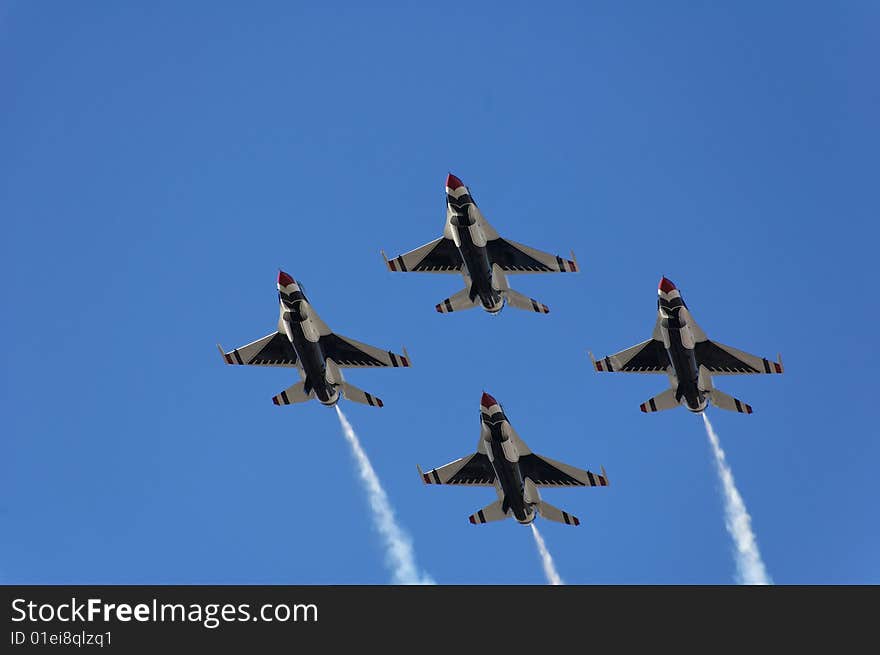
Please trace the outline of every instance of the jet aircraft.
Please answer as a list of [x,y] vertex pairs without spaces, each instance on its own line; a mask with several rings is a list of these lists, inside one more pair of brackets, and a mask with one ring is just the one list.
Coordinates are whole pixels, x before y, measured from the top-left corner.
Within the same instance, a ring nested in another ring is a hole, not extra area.
[[447,216],[443,236],[414,250],[389,260],[382,252],[389,270],[396,272],[460,273],[464,278],[466,288],[436,305],[436,312],[448,313],[480,306],[491,314],[497,314],[507,304],[520,309],[545,314],[550,311],[547,306],[510,288],[507,278],[508,274],[577,272],[579,268],[573,253],[570,260],[502,238],[483,216],[467,187],[451,172],[446,179],[446,196]]
[[522,524],[530,524],[538,514],[545,519],[575,526],[581,524],[578,518],[542,500],[537,487],[582,486],[609,486],[604,467],[600,475],[534,454],[514,430],[498,401],[484,391],[480,406],[480,435],[476,452],[425,473],[418,467],[424,484],[464,485],[469,486],[494,486],[499,499],[469,517],[471,524],[480,524],[512,517]]
[[301,284],[282,270],[278,274],[279,316],[277,330],[251,343],[228,352],[218,345],[225,362],[231,365],[296,367],[302,380],[272,398],[276,406],[301,403],[315,397],[326,406],[336,405],[341,395],[351,401],[382,408],[383,401],[345,381],[340,369],[359,367],[409,367],[411,362],[405,348],[403,355],[379,349],[333,333],[321,319],[307,298]]
[[664,276],[658,286],[658,315],[651,339],[610,356],[597,360],[590,356],[597,371],[657,374],[665,374],[669,377],[671,388],[641,404],[641,412],[649,413],[674,408],[681,404],[694,413],[703,412],[709,403],[721,409],[751,414],[752,406],[714,388],[712,375],[781,374],[783,370],[781,356],[774,362],[710,340],[694,320],[676,286]]

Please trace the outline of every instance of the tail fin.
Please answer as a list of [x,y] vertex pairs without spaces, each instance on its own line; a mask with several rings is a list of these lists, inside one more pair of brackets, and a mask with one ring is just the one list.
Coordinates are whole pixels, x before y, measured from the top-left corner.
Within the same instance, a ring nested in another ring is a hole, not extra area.
[[541,517],[545,519],[557,522],[576,526],[580,524],[580,520],[576,517],[550,504],[545,501],[541,500],[538,505],[538,512]]
[[277,405],[286,405],[306,402],[316,396],[312,390],[306,391],[304,381],[293,385],[272,398],[273,403]]
[[469,517],[470,524],[483,524],[489,522],[502,520],[508,517],[507,512],[503,509],[501,500],[498,500],[485,507]]
[[707,394],[712,405],[721,409],[749,414],[753,413],[752,407],[744,402],[720,391],[715,387]]
[[465,288],[454,295],[444,300],[435,306],[436,311],[440,313],[449,313],[473,308],[477,306],[477,301],[471,297],[469,288]]
[[679,403],[675,396],[675,390],[670,388],[662,393],[657,395],[640,405],[641,412],[650,413],[679,407]]
[[343,396],[347,399],[351,401],[371,406],[384,407],[383,401],[379,398],[354,386],[344,381],[339,384]]

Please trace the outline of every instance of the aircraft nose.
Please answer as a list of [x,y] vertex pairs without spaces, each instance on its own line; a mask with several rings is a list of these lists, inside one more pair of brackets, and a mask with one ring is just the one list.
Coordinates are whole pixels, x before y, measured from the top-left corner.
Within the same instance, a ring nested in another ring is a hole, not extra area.
[[676,286],[669,280],[663,276],[660,281],[658,288],[660,292],[667,293],[676,290]]
[[290,275],[283,271],[279,269],[278,280],[278,285],[282,288],[294,283],[293,279]]
[[495,398],[484,391],[481,398],[481,406],[487,409],[492,406],[499,404]]
[[459,188],[464,186],[460,179],[454,175],[450,172],[447,177],[446,182],[446,187],[453,191],[457,190]]

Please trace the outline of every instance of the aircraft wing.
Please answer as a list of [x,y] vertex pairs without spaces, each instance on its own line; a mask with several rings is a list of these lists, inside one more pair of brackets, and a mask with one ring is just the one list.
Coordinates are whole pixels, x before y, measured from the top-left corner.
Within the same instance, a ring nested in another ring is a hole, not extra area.
[[695,355],[698,366],[703,366],[714,375],[763,374],[781,374],[784,370],[782,365],[781,358],[776,363],[710,340],[698,341],[695,345]]
[[593,364],[597,371],[604,372],[654,373],[666,373],[670,364],[668,356],[662,341],[652,338],[625,350],[598,360],[593,359]]
[[527,455],[521,455],[519,459],[519,467],[524,479],[528,477],[539,487],[556,486],[608,486],[608,481],[603,469],[602,474],[597,474],[581,469],[532,453]]
[[512,274],[523,273],[551,273],[578,272],[579,268],[576,261],[565,259],[557,255],[545,252],[508,240],[500,238],[488,241],[486,246],[489,258],[491,264],[496,264],[506,273]]
[[287,336],[277,331],[239,348],[226,352],[217,345],[227,364],[236,365],[246,365],[292,367],[297,366],[297,356]]
[[326,357],[334,360],[340,368],[367,367],[410,367],[409,357],[380,349],[331,332],[320,337],[320,344],[323,352]]
[[441,237],[407,253],[386,261],[389,270],[396,272],[459,273],[462,269],[463,263],[460,253],[451,238]]
[[441,484],[479,486],[493,486],[496,478],[495,473],[488,456],[483,453],[477,452],[425,473],[419,468],[420,473],[425,484]]

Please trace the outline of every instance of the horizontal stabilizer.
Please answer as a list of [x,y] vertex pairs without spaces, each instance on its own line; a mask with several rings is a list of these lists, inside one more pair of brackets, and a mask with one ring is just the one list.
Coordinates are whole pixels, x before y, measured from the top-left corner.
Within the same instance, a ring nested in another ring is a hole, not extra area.
[[746,403],[735,398],[716,389],[713,389],[707,394],[712,405],[721,409],[749,414],[753,413],[752,407]]
[[537,313],[546,314],[550,311],[547,306],[512,289],[506,288],[503,293],[508,305],[515,308],[528,311],[532,311]]
[[541,517],[548,520],[575,526],[581,524],[578,518],[542,500],[538,505],[538,512]]
[[300,382],[295,384],[273,397],[273,403],[277,405],[286,405],[306,402],[315,396],[313,391],[305,392],[305,382]]
[[483,524],[489,522],[502,520],[507,518],[507,512],[504,511],[502,507],[502,501],[499,500],[485,507],[469,517],[470,524]]
[[436,305],[435,310],[440,313],[451,313],[456,311],[460,311],[473,308],[477,306],[477,301],[470,298],[470,289],[466,288]]
[[343,397],[351,401],[371,406],[384,407],[383,401],[377,397],[354,386],[347,382],[342,381],[340,385]]
[[641,412],[650,413],[679,407],[679,403],[675,396],[675,390],[670,388],[662,393],[650,399],[646,402],[640,405]]

